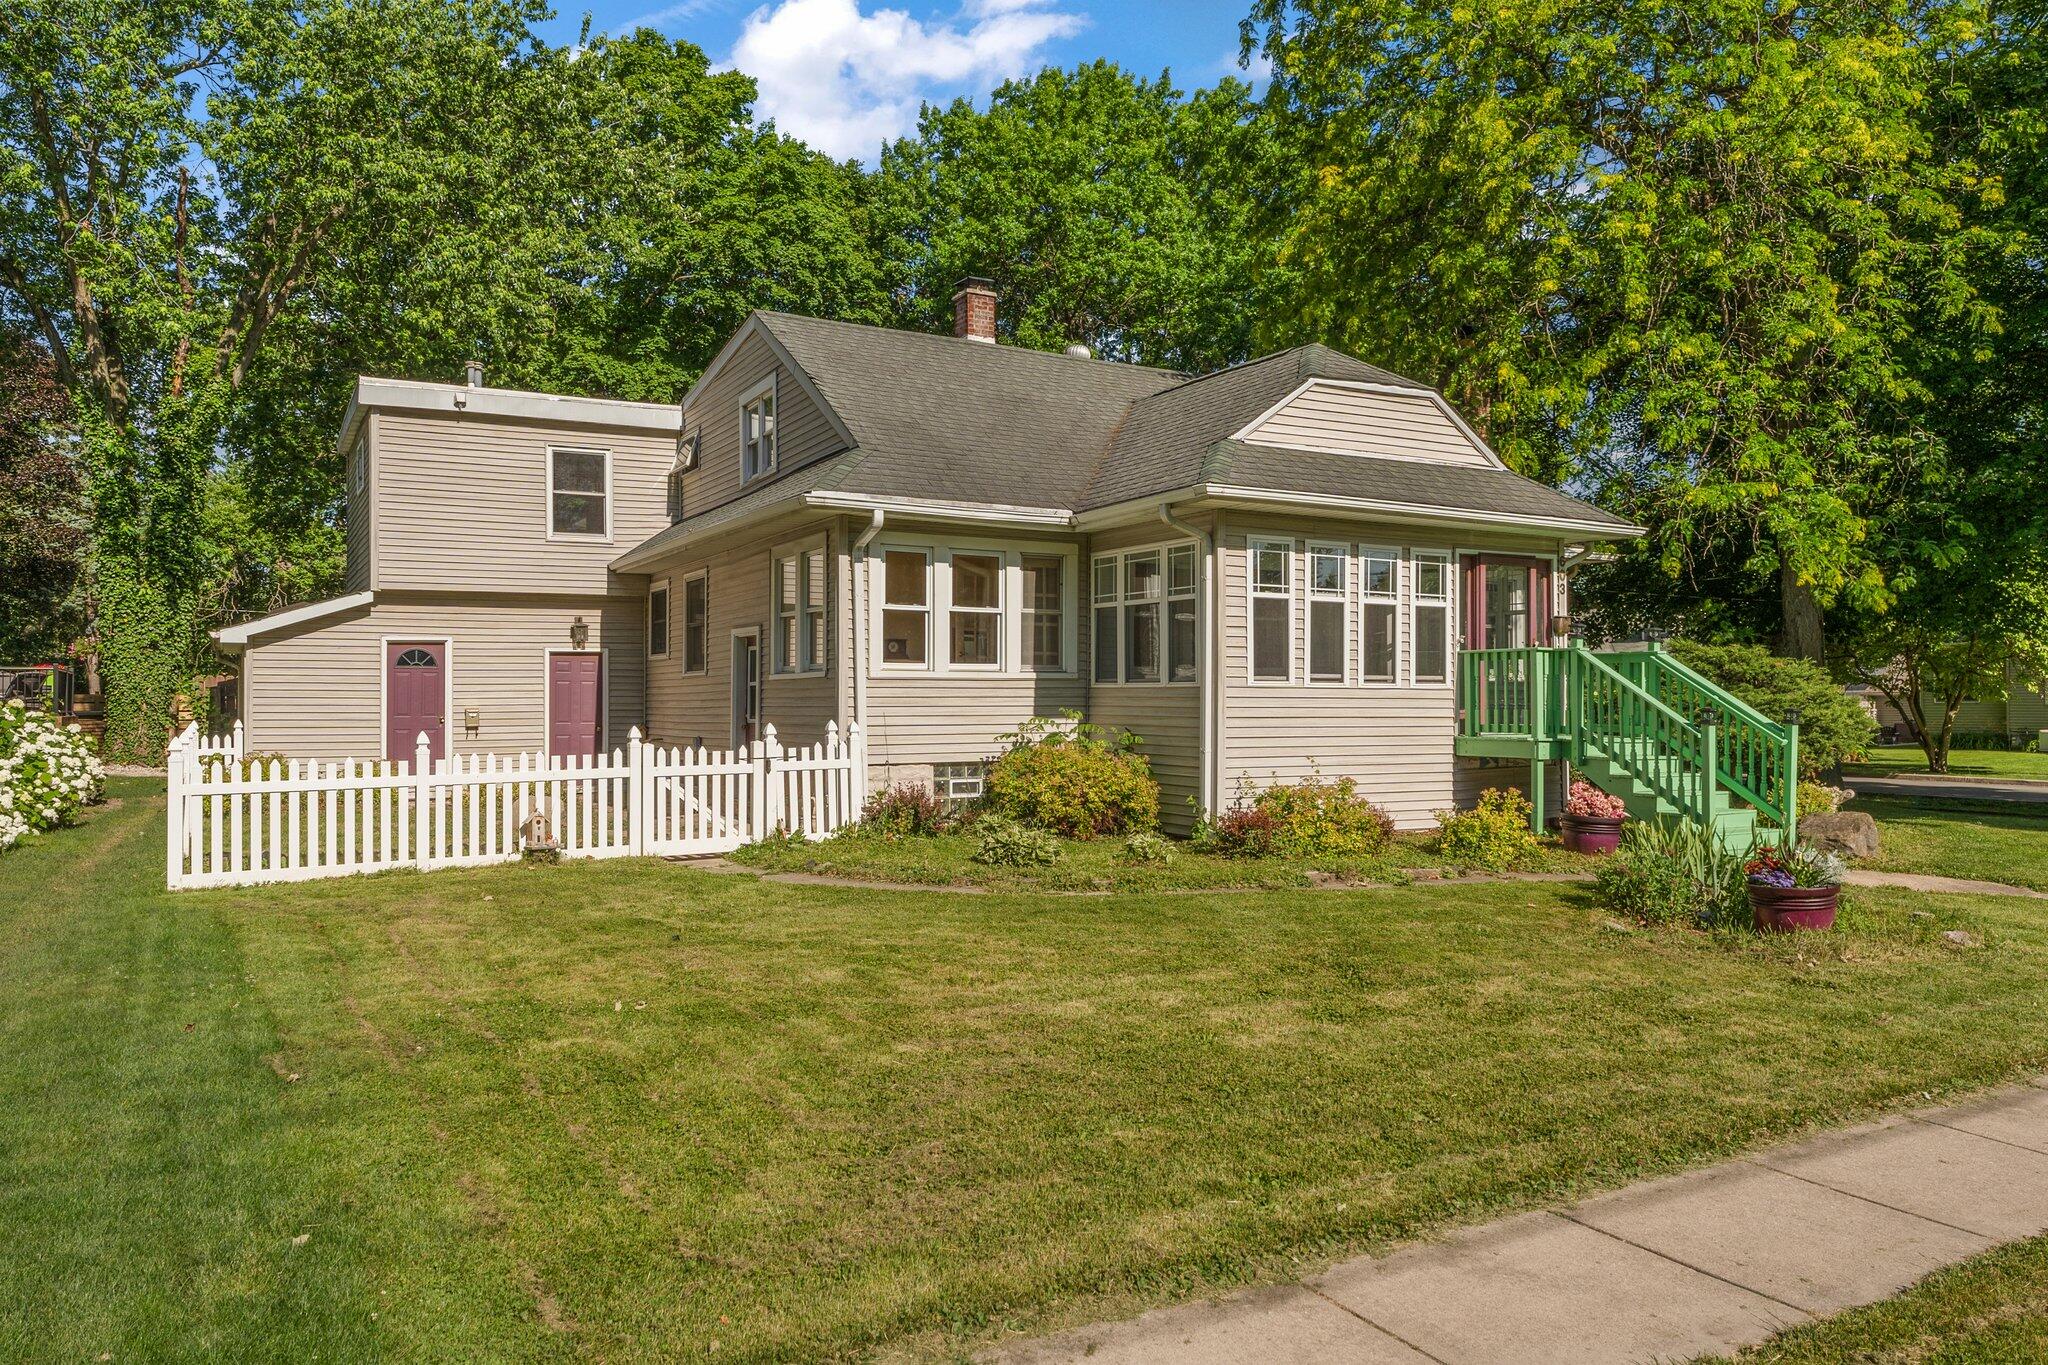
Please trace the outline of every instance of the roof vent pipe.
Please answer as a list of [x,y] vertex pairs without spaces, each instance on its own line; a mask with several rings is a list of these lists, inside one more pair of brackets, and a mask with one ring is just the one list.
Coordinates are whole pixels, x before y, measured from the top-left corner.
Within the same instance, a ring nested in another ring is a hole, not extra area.
[[959,281],[952,299],[954,307],[954,333],[956,337],[988,344],[996,342],[996,306],[998,297],[992,279],[970,276]]
[[467,387],[478,388],[483,386],[484,371],[481,361],[473,359],[465,363],[465,379]]
[[1092,359],[1092,353],[1090,347],[1085,344],[1076,342],[1065,347],[1064,354],[1069,357],[1079,359]]

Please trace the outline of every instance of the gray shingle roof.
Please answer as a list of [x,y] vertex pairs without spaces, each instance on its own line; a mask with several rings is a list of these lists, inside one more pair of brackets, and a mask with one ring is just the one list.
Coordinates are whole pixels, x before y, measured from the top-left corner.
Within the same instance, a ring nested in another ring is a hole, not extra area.
[[1320,345],[1302,346],[1199,378],[1159,369],[776,312],[760,312],[758,318],[845,426],[855,444],[663,531],[631,553],[635,557],[765,507],[823,492],[1082,511],[1207,482],[1273,491],[1349,496],[1425,508],[1574,520],[1628,532],[1628,524],[1565,494],[1507,471],[1254,446],[1229,438],[1308,379],[1325,378],[1395,385],[1430,393],[1429,387]]

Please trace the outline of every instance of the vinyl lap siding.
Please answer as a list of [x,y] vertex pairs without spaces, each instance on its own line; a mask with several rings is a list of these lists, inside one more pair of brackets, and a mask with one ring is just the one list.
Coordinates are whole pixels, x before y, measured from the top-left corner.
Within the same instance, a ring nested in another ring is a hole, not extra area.
[[1081,678],[989,677],[921,677],[881,675],[870,678],[868,699],[870,766],[876,782],[919,780],[929,773],[893,773],[889,770],[953,762],[975,762],[994,757],[1006,747],[999,737],[1034,717],[1057,717],[1066,709],[1087,710],[1089,685]]
[[[345,472],[348,492],[345,515],[346,560],[343,590],[345,594],[369,589],[375,584],[372,560],[374,503],[374,473],[369,468],[376,414],[365,413],[355,446],[347,453],[349,466]],[[363,493],[359,498],[355,492],[358,461],[363,465]]]
[[1247,434],[1245,440],[1258,444],[1366,455],[1391,455],[1455,464],[1481,466],[1489,464],[1484,455],[1430,399],[1318,385],[1302,393]]
[[758,333],[745,339],[685,412],[686,429],[699,437],[697,468],[684,475],[684,504],[690,516],[708,511],[754,487],[742,488],[741,397],[770,375],[776,376],[777,428],[777,477],[839,448],[841,442],[829,421]]
[[[372,486],[377,588],[441,592],[592,593],[637,589],[640,579],[621,579],[608,572],[609,561],[667,525],[665,478],[675,459],[674,436],[625,429],[525,423],[456,414],[429,417],[387,412],[376,420]],[[548,452],[551,445],[607,449],[611,457],[611,536],[607,539],[549,539]]]
[[[382,688],[385,639],[451,640],[452,708],[446,725],[451,753],[533,751],[544,747],[545,653],[568,647],[571,622],[580,615],[590,628],[590,648],[605,650],[605,744],[623,747],[631,726],[642,723],[645,684],[644,603],[621,599],[385,601],[296,635],[260,640],[244,653],[245,741],[249,750],[315,758],[382,757]],[[466,707],[482,713],[478,736],[466,737],[461,718]]]

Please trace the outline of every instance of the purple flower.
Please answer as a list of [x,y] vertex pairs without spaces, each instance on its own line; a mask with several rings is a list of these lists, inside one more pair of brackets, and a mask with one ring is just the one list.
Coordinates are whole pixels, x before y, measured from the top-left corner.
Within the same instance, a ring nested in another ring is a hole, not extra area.
[[1795,879],[1790,872],[1778,868],[1752,874],[1749,879],[1752,884],[1780,889],[1789,889],[1795,886]]

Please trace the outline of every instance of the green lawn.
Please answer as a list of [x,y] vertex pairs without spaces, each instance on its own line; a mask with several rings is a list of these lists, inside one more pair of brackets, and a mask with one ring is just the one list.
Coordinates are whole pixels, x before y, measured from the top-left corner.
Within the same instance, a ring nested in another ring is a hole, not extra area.
[[2048,1358],[2048,1238],[2017,1242],[1930,1277],[1898,1297],[1790,1331],[1735,1358],[1746,1365],[1976,1365],[2033,1365]]
[[[890,840],[848,836],[814,843],[766,842],[740,850],[733,859],[761,871],[795,872],[914,885],[970,885],[1012,891],[1088,892],[1109,890],[1136,892],[1236,889],[1288,890],[1308,887],[1319,874],[1349,882],[1400,884],[1410,880],[1405,869],[1435,869],[1451,876],[1477,871],[1437,854],[1427,836],[1401,835],[1383,857],[1367,859],[1325,859],[1307,863],[1284,859],[1231,859],[1197,854],[1178,844],[1175,859],[1166,866],[1126,865],[1120,858],[1122,839],[1061,840],[1061,859],[1047,867],[1003,868],[984,866],[973,859],[978,843],[970,834]],[[1567,852],[1547,840],[1531,866],[1538,871],[1591,871],[1597,860]]]
[[[1050,897],[791,887],[642,861],[388,876],[267,889],[163,894],[160,796],[128,781],[118,806],[0,860],[0,1359],[739,1359],[956,1355],[988,1341],[1297,1272],[1306,1265],[1726,1155],[1797,1132],[2048,1067],[2048,915],[2013,899],[1855,895],[1837,934],[1768,941],[1614,930],[1580,886],[1456,883],[1364,891]],[[1959,951],[1939,938],[1956,926],[1984,941]]]
[[[2048,753],[1986,750],[1951,750],[1948,775],[1958,777],[1978,777],[2011,780],[2031,780],[2048,781]],[[1845,773],[1852,777],[1857,775],[1900,776],[1929,776],[1924,751],[1917,745],[1874,748],[1868,751],[1862,761],[1844,765]]]
[[1882,797],[1863,797],[1847,808],[1869,812],[1879,823],[1880,855],[1857,864],[1871,869],[1990,880],[2048,890],[2048,805],[1974,805]]

